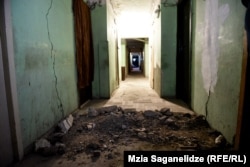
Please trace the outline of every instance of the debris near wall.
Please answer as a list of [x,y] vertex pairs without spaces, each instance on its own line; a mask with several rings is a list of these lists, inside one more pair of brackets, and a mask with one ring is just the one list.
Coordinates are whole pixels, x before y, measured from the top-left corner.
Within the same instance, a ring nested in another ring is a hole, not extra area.
[[[122,146],[125,148],[135,143],[140,144],[140,142],[148,143],[152,145],[166,148],[166,151],[176,150],[180,151],[219,150],[228,150],[232,148],[226,141],[221,133],[211,128],[207,122],[204,116],[191,113],[182,113],[172,112],[170,108],[163,108],[160,110],[147,110],[143,112],[140,112],[133,109],[123,109],[117,106],[108,106],[110,107],[93,108],[89,108],[86,115],[75,114],[74,118],[74,122],[70,121],[72,126],[69,130],[67,126],[61,126],[61,131],[56,131],[47,138],[51,145],[55,145],[57,143],[62,143],[63,151],[60,152],[70,160],[75,160],[78,154],[83,154],[90,155],[92,161],[96,161],[100,157],[104,157],[109,160],[121,155],[113,150],[116,150]],[[67,130],[65,134],[65,129]]]
[[55,129],[55,131],[47,136],[48,137],[42,138],[40,139],[35,142],[35,152],[36,152],[44,156],[49,156],[57,154],[59,154],[61,155],[65,153],[65,148],[66,148],[65,144],[62,143],[62,138],[66,135],[68,131],[73,125],[74,117],[70,114],[68,117],[60,122],[59,123]]

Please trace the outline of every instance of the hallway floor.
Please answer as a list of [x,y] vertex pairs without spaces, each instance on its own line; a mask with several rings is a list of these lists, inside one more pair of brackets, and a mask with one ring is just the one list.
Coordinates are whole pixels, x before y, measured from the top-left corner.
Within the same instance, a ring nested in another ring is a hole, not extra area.
[[148,150],[159,151],[190,151],[227,149],[228,144],[222,143],[216,144],[215,140],[221,134],[210,128],[203,116],[197,115],[190,110],[183,102],[176,100],[167,101],[161,98],[157,95],[155,91],[150,88],[148,80],[139,74],[127,76],[126,80],[121,82],[119,87],[114,93],[110,99],[104,100],[93,100],[83,105],[81,109],[73,113],[74,119],[73,126],[69,130],[62,138],[58,139],[57,132],[48,135],[46,138],[51,144],[56,135],[56,140],[64,145],[63,149],[51,155],[52,151],[48,153],[48,150],[42,152],[43,156],[37,153],[32,153],[26,156],[24,160],[13,166],[18,167],[28,167],[32,166],[41,167],[74,167],[80,166],[95,167],[99,166],[106,167],[123,167],[123,153],[125,150],[132,151],[130,150],[144,151]]
[[85,105],[80,112],[86,112],[86,109],[91,106],[98,107],[105,106],[109,106],[116,105],[121,107],[125,109],[135,109],[136,111],[153,110],[159,110],[165,107],[171,108],[171,111],[175,112],[192,113],[193,113],[185,103],[180,100],[174,99],[169,99],[167,100],[159,97],[159,96],[150,86],[148,78],[146,78],[140,73],[136,73],[136,72],[131,75],[128,75],[124,81],[121,81],[119,88],[113,93],[112,97],[108,100],[94,100]]

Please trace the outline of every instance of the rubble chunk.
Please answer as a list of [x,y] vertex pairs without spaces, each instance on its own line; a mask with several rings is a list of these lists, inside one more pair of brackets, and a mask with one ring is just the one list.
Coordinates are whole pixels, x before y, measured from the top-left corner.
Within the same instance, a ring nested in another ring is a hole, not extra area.
[[118,111],[118,107],[115,105],[111,106],[101,107],[97,109],[96,108],[97,112],[99,112],[101,114],[109,113]]
[[172,116],[173,114],[170,109],[171,108],[165,108],[167,107],[163,108],[160,110],[161,115],[162,114],[168,116]]
[[47,140],[52,144],[55,144],[57,142],[61,142],[63,137],[65,134],[66,133],[60,132],[54,132],[56,133],[52,133],[48,138],[47,136]]
[[163,115],[165,116],[162,116],[158,119],[161,121],[165,120],[167,117],[168,116]]
[[144,132],[139,132],[138,135],[139,138],[142,139],[146,139],[147,138],[147,134]]
[[167,125],[175,122],[176,121],[171,118],[167,118],[169,119],[166,119],[164,123],[167,124]]
[[88,123],[87,125],[87,129],[90,130],[94,129],[96,125],[95,123]]
[[225,139],[223,135],[219,135],[216,139],[215,137],[215,144],[217,145],[221,145],[225,143]]
[[67,122],[70,127],[72,127],[74,119],[74,117],[70,114],[66,119]]
[[99,114],[97,110],[91,107],[89,108],[88,109],[88,117],[95,117],[99,115],[97,114]]
[[66,149],[66,148],[65,144],[61,143],[57,143],[55,144],[56,152],[61,155],[65,153]]
[[37,152],[42,149],[50,148],[51,147],[51,143],[46,139],[43,138],[41,139],[37,141],[36,140],[35,147],[35,151]]
[[148,118],[158,118],[161,114],[157,112],[151,110],[148,110],[144,111],[143,115]]
[[61,132],[66,133],[67,133],[70,128],[71,128],[73,124],[73,120],[74,120],[72,115],[69,115],[69,116],[58,124],[59,129],[60,127]]
[[58,125],[58,126],[63,133],[68,133],[66,132],[70,129],[70,125],[66,122],[68,121],[65,120],[61,121]]

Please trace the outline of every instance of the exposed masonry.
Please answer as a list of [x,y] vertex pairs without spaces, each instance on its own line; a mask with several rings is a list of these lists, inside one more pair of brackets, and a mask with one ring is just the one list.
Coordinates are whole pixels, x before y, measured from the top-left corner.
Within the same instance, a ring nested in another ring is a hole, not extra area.
[[55,56],[54,47],[53,43],[51,39],[49,27],[49,21],[48,17],[53,4],[53,0],[51,0],[50,5],[47,11],[46,16],[47,25],[48,37],[50,44],[51,47],[50,52],[51,58],[53,61],[53,70],[55,81],[55,87],[57,98],[59,105],[58,103],[58,107],[62,115],[63,118],[64,116],[64,110],[61,98],[60,98],[58,90],[58,81],[55,68],[56,61]]

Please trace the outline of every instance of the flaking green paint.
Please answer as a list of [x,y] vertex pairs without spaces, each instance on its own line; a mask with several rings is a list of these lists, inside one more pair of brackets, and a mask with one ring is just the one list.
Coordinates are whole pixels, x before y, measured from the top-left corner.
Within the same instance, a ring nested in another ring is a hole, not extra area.
[[218,63],[217,82],[214,88],[214,91],[210,93],[210,97],[206,92],[203,84],[203,75],[201,71],[202,65],[202,53],[205,48],[203,46],[205,27],[205,15],[206,1],[193,1],[193,18],[194,22],[193,27],[193,46],[192,79],[192,107],[194,111],[200,114],[207,115],[207,120],[212,127],[222,132],[222,133],[229,142],[233,143],[233,139],[236,132],[237,119],[240,87],[242,58],[243,54],[243,43],[244,21],[244,16],[245,10],[240,1],[230,0],[219,0],[219,6],[228,5],[230,10],[228,16],[223,24],[219,28],[219,32],[218,37],[219,43],[218,47],[220,51],[217,61]]

